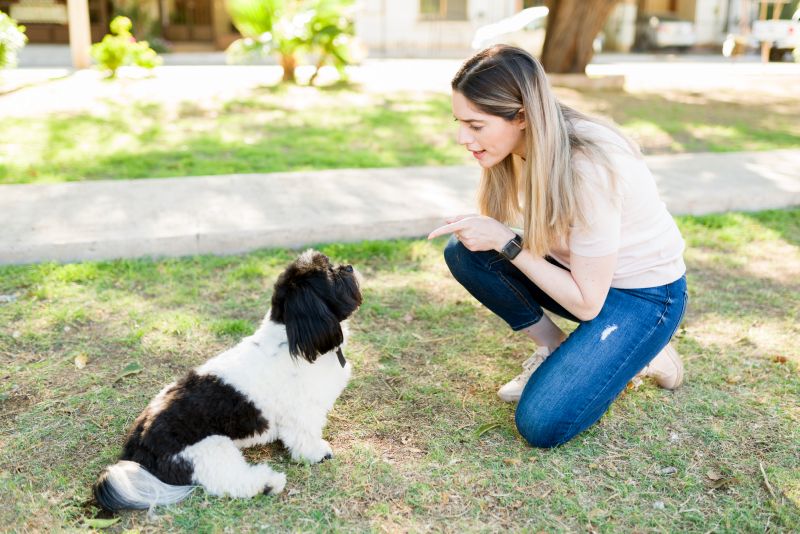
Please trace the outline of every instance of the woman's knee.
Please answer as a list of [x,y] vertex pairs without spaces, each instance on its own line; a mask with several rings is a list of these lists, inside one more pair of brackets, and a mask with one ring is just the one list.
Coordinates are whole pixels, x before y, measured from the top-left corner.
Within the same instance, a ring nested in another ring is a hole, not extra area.
[[468,272],[474,268],[474,253],[470,251],[459,241],[455,237],[451,237],[444,249],[444,259],[449,269],[455,278],[459,280],[461,274]]
[[534,415],[521,414],[520,410],[517,410],[515,417],[515,422],[519,432],[531,446],[539,448],[551,448],[562,444],[569,440],[568,436],[565,432],[563,426],[554,419],[542,414]]

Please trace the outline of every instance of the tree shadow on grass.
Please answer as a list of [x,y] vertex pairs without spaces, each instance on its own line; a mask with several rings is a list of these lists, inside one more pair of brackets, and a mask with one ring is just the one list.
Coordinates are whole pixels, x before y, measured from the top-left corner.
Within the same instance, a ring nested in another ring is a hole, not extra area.
[[[118,117],[108,120],[85,114],[65,119],[51,119],[48,136],[42,151],[48,158],[26,170],[4,165],[0,170],[0,182],[37,181],[37,176],[62,176],[68,180],[125,179],[246,173],[259,173],[318,169],[361,168],[450,164],[462,161],[462,154],[447,136],[418,119],[419,112],[427,116],[440,114],[441,102],[415,102],[416,113],[407,113],[390,105],[373,107],[329,122],[321,122],[311,115],[298,118],[276,117],[262,123],[240,123],[227,126],[241,139],[232,141],[218,129],[187,134],[183,139],[171,139],[155,124],[135,132],[136,145],[146,148],[128,151],[123,148],[104,155],[101,151],[91,157],[65,160],[63,150],[86,140],[85,132],[90,128],[96,143],[103,143],[114,138],[130,124]],[[258,110],[277,111],[274,106],[240,100],[230,104],[240,111],[256,106]],[[14,173],[33,177],[21,180]]]
[[[349,464],[338,463],[339,477],[315,466],[311,475],[293,466],[292,482],[302,495],[329,500],[342,493],[350,504],[341,508],[345,521],[363,521],[388,492],[410,525],[453,525],[449,517],[489,513],[498,524],[512,524],[520,510],[537,509],[536,517],[567,522],[572,531],[587,524],[581,513],[565,514],[565,509],[582,510],[582,503],[614,498],[615,508],[641,514],[648,488],[664,486],[663,466],[678,467],[660,498],[672,507],[692,497],[703,525],[740,509],[781,524],[761,485],[756,460],[780,469],[793,460],[789,417],[773,409],[774,400],[758,406],[743,386],[695,379],[674,394],[646,387],[615,402],[609,415],[569,444],[546,452],[527,447],[513,428],[513,406],[497,400],[494,390],[506,375],[512,376],[532,346],[477,304],[446,272],[430,273],[430,255],[419,256],[413,240],[393,244],[329,245],[327,251],[341,261],[356,261],[373,273],[366,283],[369,303],[353,317],[350,353],[355,365],[353,380],[336,406],[327,432],[335,448],[344,443]],[[41,352],[56,362],[82,343],[92,343],[91,372],[98,382],[65,381],[52,375],[75,373],[69,366],[39,367],[36,379],[55,389],[62,402],[37,412],[43,418],[31,438],[16,476],[22,487],[41,487],[60,477],[68,482],[51,484],[52,496],[73,515],[65,499],[88,494],[90,484],[101,467],[115,456],[129,423],[164,384],[221,348],[236,343],[236,336],[196,339],[192,351],[166,350],[143,359],[144,372],[128,376],[103,397],[97,386],[114,379],[137,349],[119,338],[119,326],[128,323],[127,310],[117,309],[62,334],[58,329]],[[201,325],[226,317],[243,318],[253,324],[262,317],[272,281],[294,251],[263,251],[243,256],[108,262],[70,266],[35,266],[28,278],[15,269],[13,287],[34,287],[52,280],[85,286],[86,300],[98,303],[137,298],[143,313],[192,314]],[[695,259],[690,265],[695,290],[702,299],[693,314],[721,314],[737,319],[766,310],[768,320],[790,299],[789,294],[758,301],[759,289],[788,294],[795,282],[781,283]],[[249,509],[256,518],[260,507],[234,500],[187,501],[174,515],[204,513],[211,507],[215,528],[238,521],[240,509]],[[638,528],[665,515],[657,510],[651,514],[595,519],[600,528]],[[713,468],[740,478],[724,499],[710,494],[706,473]],[[307,526],[308,512],[287,517],[286,508],[298,504],[288,498],[268,510],[271,519]],[[249,452],[249,458],[286,464],[285,453],[278,446]],[[760,394],[787,391],[790,385],[764,379],[751,386]],[[683,516],[668,519],[671,528],[691,530],[698,525]],[[183,287],[198,288],[175,299],[159,297]],[[240,306],[236,312],[218,297],[222,293]],[[130,527],[142,514],[129,514],[121,523]],[[365,471],[363,488],[353,477],[359,469]],[[183,526],[166,517],[166,528]],[[729,356],[731,362],[745,359],[737,354]],[[376,457],[365,457],[368,444]],[[389,469],[395,478],[380,476]],[[56,437],[60,428],[70,435]],[[500,495],[486,501],[482,495]]]
[[[789,210],[770,210],[752,213],[742,213],[742,215],[755,221],[759,224],[771,229],[779,234],[783,240],[797,247],[800,247],[800,208]],[[800,266],[797,266],[797,277],[800,278]]]
[[773,110],[747,104],[728,101],[704,94],[677,94],[672,98],[650,93],[629,93],[622,91],[602,91],[604,92],[566,93],[564,98],[569,102],[574,100],[577,107],[583,111],[609,117],[640,140],[646,153],[668,153],[678,151],[705,151],[722,152],[779,148],[793,148],[800,145],[800,130],[794,117],[800,112],[800,107],[795,103],[787,103],[788,109]]

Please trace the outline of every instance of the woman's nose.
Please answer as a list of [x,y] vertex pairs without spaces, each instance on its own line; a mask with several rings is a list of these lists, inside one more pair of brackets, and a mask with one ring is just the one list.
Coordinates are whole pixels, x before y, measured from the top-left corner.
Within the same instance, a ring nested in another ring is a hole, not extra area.
[[457,139],[458,144],[465,145],[470,143],[474,141],[473,137],[464,126],[460,126],[458,130]]

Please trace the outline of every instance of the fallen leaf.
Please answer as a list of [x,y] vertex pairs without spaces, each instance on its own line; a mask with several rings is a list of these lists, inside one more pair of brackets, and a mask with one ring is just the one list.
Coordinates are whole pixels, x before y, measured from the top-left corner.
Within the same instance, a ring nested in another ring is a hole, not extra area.
[[88,362],[88,356],[84,353],[79,353],[74,359],[74,364],[77,369],[84,369]]
[[103,529],[112,526],[121,520],[120,516],[115,518],[105,519],[96,518],[88,519],[88,518],[84,520],[84,526],[91,528],[99,529]]
[[673,467],[674,466],[671,466],[663,468],[659,471],[661,475],[671,475],[677,473],[677,468]]
[[714,481],[710,484],[709,489],[712,490],[723,488],[738,482],[738,479],[734,477],[725,477]]
[[522,462],[519,459],[515,458],[505,458],[504,457],[503,462],[508,465],[518,465]]
[[140,373],[143,369],[140,364],[136,363],[137,362],[132,362],[125,367],[122,371],[120,375],[115,379],[115,382],[119,381],[128,376],[134,375]]
[[724,475],[712,470],[706,471],[706,475],[710,480],[715,481],[719,480],[725,477],[724,476]]
[[729,384],[734,384],[739,383],[742,379],[743,378],[739,375],[734,375],[736,376],[730,376],[726,377],[725,381]]
[[787,363],[788,359],[786,356],[780,355],[776,355],[772,357],[772,361],[776,363],[782,364]]
[[605,510],[597,508],[595,508],[588,513],[588,518],[591,520],[603,517],[608,514]]
[[500,424],[496,422],[489,423],[485,423],[479,427],[476,431],[476,437],[480,437],[487,432],[500,426]]

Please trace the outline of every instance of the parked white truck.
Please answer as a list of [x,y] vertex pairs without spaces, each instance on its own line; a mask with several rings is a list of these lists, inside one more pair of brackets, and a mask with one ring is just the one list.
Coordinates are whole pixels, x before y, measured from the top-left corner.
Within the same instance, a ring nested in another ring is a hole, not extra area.
[[767,44],[771,45],[768,61],[781,61],[785,57],[787,53],[791,54],[794,49],[800,48],[800,8],[794,14],[790,20],[781,19],[775,20],[760,20],[754,21],[752,29],[752,37],[760,45]]

